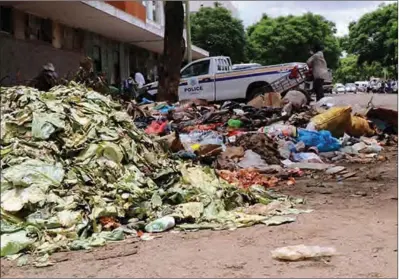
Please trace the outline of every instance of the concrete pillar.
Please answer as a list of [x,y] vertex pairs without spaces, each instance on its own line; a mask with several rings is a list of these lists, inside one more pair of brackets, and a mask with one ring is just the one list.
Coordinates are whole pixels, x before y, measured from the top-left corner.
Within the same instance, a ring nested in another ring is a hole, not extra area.
[[59,49],[62,47],[63,39],[63,27],[60,23],[53,21],[52,28],[52,43],[53,47]]
[[120,76],[122,81],[126,79],[129,75],[128,70],[128,64],[129,58],[130,57],[126,56],[125,45],[124,43],[119,43],[119,56],[120,72]]
[[156,19],[154,21],[158,24],[162,26],[164,24],[163,19],[163,1],[156,1],[155,11],[156,17]]
[[24,38],[25,40],[25,15],[22,11],[14,9],[13,12],[13,26],[14,38],[23,40]]
[[153,17],[153,2],[151,1],[146,1],[146,9],[147,19],[148,19],[152,21],[154,20]]

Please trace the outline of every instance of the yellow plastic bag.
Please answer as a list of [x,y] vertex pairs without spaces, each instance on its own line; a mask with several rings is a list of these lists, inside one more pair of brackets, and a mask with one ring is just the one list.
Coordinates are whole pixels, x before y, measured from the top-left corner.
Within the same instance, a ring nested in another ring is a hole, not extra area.
[[357,137],[366,136],[370,136],[374,135],[374,130],[371,129],[367,120],[364,118],[360,116],[351,116],[351,125],[348,126],[345,132],[349,135],[352,136]]
[[333,136],[337,138],[343,136],[344,132],[346,131],[348,126],[350,126],[351,122],[351,106],[344,107],[335,107],[331,108],[325,112],[316,116],[311,119],[311,121],[316,129],[317,130],[326,130],[330,131]]

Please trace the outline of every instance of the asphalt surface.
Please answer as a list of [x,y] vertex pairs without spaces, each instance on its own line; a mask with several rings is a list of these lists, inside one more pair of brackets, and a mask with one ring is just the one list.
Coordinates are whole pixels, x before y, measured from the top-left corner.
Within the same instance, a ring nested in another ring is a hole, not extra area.
[[363,108],[365,108],[372,97],[372,104],[376,107],[383,107],[391,109],[398,110],[398,94],[384,94],[362,93],[358,93],[356,94],[350,93],[346,94],[328,94],[324,96],[333,98],[342,104],[345,104],[355,106],[357,105]]

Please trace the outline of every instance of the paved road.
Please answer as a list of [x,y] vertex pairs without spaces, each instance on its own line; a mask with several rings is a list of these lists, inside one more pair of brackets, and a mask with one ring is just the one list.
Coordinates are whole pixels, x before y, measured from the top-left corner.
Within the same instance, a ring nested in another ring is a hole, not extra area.
[[348,104],[353,106],[358,105],[362,107],[366,107],[371,98],[374,97],[372,102],[374,106],[379,107],[383,107],[398,110],[398,94],[375,94],[359,93],[357,94],[338,94],[340,95],[333,94],[329,94],[325,97],[333,97],[334,99],[338,99],[339,102],[343,104]]

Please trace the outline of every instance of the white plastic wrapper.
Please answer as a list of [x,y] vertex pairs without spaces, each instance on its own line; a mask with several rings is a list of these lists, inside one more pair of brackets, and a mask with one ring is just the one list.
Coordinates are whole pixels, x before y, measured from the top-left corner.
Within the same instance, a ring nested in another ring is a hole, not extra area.
[[297,261],[315,258],[329,257],[333,256],[337,254],[336,249],[332,247],[309,246],[301,245],[281,247],[271,251],[273,259],[291,261]]

